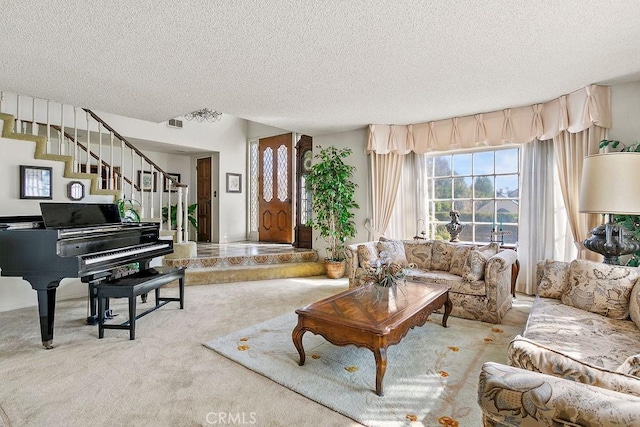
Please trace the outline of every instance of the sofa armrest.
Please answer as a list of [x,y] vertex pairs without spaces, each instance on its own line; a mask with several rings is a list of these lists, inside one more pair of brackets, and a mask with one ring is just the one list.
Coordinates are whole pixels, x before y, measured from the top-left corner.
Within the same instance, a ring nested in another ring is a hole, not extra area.
[[[484,278],[487,298],[492,301],[490,305],[494,304],[498,308],[507,302],[511,297],[511,289],[512,267],[517,261],[517,253],[513,250],[509,249],[505,249],[500,251],[487,260]],[[501,319],[497,319],[498,324]]]
[[349,282],[349,288],[355,287],[355,272],[359,265],[359,260],[357,250],[357,244],[345,246],[346,269]]
[[634,425],[640,417],[640,397],[588,385],[565,379],[487,361],[482,367],[478,387],[478,402],[483,414],[484,426],[590,426],[613,425]]
[[377,241],[369,241],[367,242],[345,245],[345,253],[347,273],[349,280],[349,288],[352,288],[358,285],[356,278],[356,274],[357,270],[361,267],[357,249],[359,245],[371,246],[372,247],[377,247]]
[[495,276],[505,271],[511,272],[511,267],[517,260],[517,254],[515,250],[509,249],[502,249],[496,254],[491,257],[487,262],[485,269],[485,275]]

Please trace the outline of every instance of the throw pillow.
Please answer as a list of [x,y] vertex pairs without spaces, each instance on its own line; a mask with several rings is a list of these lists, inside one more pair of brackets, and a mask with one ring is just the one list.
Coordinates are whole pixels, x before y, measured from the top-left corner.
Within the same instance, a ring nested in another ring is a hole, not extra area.
[[563,294],[569,286],[570,263],[560,261],[546,260],[543,269],[543,275],[538,286],[537,293],[538,296],[548,298],[561,299]]
[[485,271],[486,265],[488,258],[485,253],[473,248],[469,253],[466,260],[461,274],[463,281],[468,282],[473,282],[483,280]]
[[578,259],[570,262],[569,285],[562,295],[561,300],[563,304],[568,305],[615,319],[626,319],[629,315],[629,306],[630,294],[638,276],[637,270],[620,266],[610,265],[592,261]]
[[409,265],[414,265],[418,268],[428,270],[432,270],[432,240],[427,241],[409,242],[405,242],[404,246],[406,258]]
[[637,377],[640,377],[640,354],[634,355],[628,357],[622,365],[615,370],[618,372],[630,375]]
[[454,250],[452,255],[451,260],[449,271],[450,273],[455,275],[462,276],[464,267],[467,260],[469,254],[474,247],[468,246],[457,246]]
[[631,319],[639,329],[640,327],[640,279],[635,281],[636,283],[633,288],[630,296],[629,309]]
[[358,245],[357,250],[359,261],[360,266],[365,269],[370,269],[375,266],[376,261],[379,259],[377,247],[374,245]]
[[396,263],[402,266],[406,266],[407,262],[404,245],[401,241],[393,240],[387,240],[383,241],[379,241],[377,244],[377,248],[379,252],[379,258],[384,262],[390,261],[391,262]]
[[439,240],[434,240],[432,248],[432,270],[446,271],[448,272],[450,270],[451,260],[456,245],[446,242]]
[[498,253],[500,248],[499,244],[496,242],[491,242],[486,245],[482,246],[476,248],[478,251],[483,252],[486,257],[489,258]]

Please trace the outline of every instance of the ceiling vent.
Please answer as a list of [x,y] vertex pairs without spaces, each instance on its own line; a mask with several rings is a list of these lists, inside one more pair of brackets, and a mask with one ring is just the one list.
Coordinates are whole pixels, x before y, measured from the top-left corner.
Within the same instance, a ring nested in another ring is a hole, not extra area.
[[170,119],[168,122],[168,126],[174,128],[183,128],[183,122],[182,120],[174,119]]

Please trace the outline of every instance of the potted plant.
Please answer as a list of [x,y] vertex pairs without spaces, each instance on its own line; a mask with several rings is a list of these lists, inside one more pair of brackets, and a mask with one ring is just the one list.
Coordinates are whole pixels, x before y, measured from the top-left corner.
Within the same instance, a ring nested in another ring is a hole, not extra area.
[[[188,216],[188,220],[193,227],[197,230],[198,228],[197,220],[194,214],[197,209],[197,203],[188,206],[187,210]],[[177,204],[173,204],[171,207],[171,228],[174,229],[177,227]],[[162,218],[163,222],[166,222],[168,218],[168,214],[169,210],[167,206],[162,207]]]
[[343,162],[353,151],[349,148],[338,149],[332,145],[326,148],[318,147],[321,151],[313,157],[317,160],[312,166],[306,180],[311,193],[312,218],[307,222],[307,226],[311,226],[319,231],[321,236],[327,243],[327,254],[325,261],[328,278],[339,278],[344,276],[346,266],[344,248],[346,239],[355,237],[356,231],[353,210],[360,207],[354,200],[355,189],[357,185],[350,180],[356,168]]
[[120,213],[120,216],[123,222],[134,222],[138,223],[142,221],[141,220],[139,212],[141,205],[137,200],[123,196],[115,202],[117,206]]

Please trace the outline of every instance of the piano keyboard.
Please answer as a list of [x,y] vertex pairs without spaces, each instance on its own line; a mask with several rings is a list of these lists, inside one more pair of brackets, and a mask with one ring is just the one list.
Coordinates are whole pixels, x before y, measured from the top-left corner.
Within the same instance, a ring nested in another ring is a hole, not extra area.
[[135,246],[130,249],[126,248],[120,250],[103,253],[90,256],[83,259],[83,263],[86,265],[90,265],[110,260],[127,257],[140,254],[154,251],[166,248],[168,248],[170,245],[166,243],[161,243],[143,247]]

